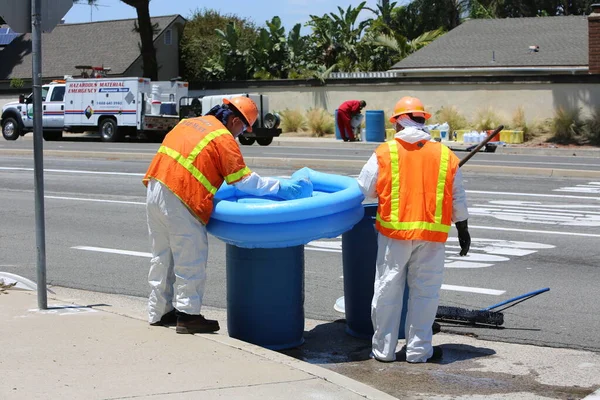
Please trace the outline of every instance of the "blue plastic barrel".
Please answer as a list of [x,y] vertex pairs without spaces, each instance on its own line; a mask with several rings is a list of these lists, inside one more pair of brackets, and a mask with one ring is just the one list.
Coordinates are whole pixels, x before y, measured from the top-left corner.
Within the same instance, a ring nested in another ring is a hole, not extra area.
[[[346,324],[346,333],[352,336],[365,339],[371,338],[374,332],[371,317],[371,303],[374,292],[374,284],[376,271],[377,245],[377,233],[375,227],[375,220],[377,209],[377,204],[364,204],[365,213],[361,221],[350,230],[342,234],[342,251],[344,286],[344,293]],[[401,315],[398,339],[405,339],[405,324],[409,291],[405,286],[403,306],[400,311]]]
[[384,142],[386,137],[385,129],[384,112],[383,110],[367,110],[366,113],[366,129],[365,138],[367,142]]
[[304,245],[282,248],[264,249],[260,248],[248,249],[226,244],[227,297],[227,323],[229,336],[251,343],[274,350],[288,349],[302,345],[304,341]]
[[338,111],[337,108],[334,112],[334,118],[335,134],[335,138],[338,140],[342,140],[338,125],[337,118]]

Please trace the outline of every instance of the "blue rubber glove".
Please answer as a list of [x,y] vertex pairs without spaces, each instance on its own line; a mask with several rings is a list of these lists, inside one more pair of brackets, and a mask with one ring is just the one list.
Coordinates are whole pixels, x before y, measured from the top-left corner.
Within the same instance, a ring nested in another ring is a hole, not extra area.
[[290,200],[310,197],[312,196],[313,188],[312,182],[307,178],[293,179],[279,179],[280,187],[277,196],[281,198],[286,200]]

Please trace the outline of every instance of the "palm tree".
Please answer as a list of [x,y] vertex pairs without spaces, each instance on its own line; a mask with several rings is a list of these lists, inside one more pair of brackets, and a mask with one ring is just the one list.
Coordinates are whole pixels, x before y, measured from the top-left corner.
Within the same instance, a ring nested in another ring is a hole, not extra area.
[[413,53],[423,47],[427,45],[445,33],[445,32],[442,28],[438,28],[437,30],[425,32],[416,38],[411,40],[409,40],[399,34],[392,36],[383,34],[378,36],[371,44],[378,46],[383,46],[392,50],[395,52],[397,57],[399,57],[398,61]]

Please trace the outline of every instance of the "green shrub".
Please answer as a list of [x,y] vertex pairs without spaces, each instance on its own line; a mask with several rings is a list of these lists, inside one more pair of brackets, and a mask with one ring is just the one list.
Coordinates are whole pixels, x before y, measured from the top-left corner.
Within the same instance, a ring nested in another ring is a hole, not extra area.
[[586,122],[585,132],[588,140],[589,140],[590,144],[596,145],[600,145],[600,107],[593,110],[591,117]]
[[502,124],[501,118],[494,110],[490,105],[488,107],[477,110],[473,123],[474,127],[477,131],[483,131],[492,130],[496,128]]
[[548,136],[551,130],[552,120],[550,119],[546,119],[544,120],[535,120],[528,126],[528,130],[524,134],[524,141],[530,141],[535,138],[541,136]]
[[307,111],[306,118],[308,122],[308,127],[309,131],[313,133],[313,136],[321,137],[322,136],[334,133],[334,119],[332,115],[328,113],[322,108],[312,108]]
[[23,88],[25,84],[23,80],[19,78],[12,78],[9,85],[11,88],[15,88],[20,89],[18,88]]
[[566,109],[560,106],[555,112],[552,122],[550,131],[553,136],[547,141],[562,144],[581,143],[584,137],[584,130],[585,124],[581,118],[581,110],[577,108],[573,109]]
[[451,132],[468,128],[468,122],[466,118],[462,115],[456,107],[452,105],[453,106],[445,106],[440,109],[434,113],[433,120],[437,123],[443,124],[444,122],[448,123]]
[[294,132],[299,132],[307,130],[307,122],[304,116],[301,111],[295,110],[285,109],[279,113],[281,120],[281,128],[283,133]]
[[512,118],[512,127],[511,125],[512,130],[523,131],[524,140],[526,141],[528,140],[524,138],[530,137],[529,132],[530,129],[525,117],[525,112],[523,106],[519,106],[515,111]]

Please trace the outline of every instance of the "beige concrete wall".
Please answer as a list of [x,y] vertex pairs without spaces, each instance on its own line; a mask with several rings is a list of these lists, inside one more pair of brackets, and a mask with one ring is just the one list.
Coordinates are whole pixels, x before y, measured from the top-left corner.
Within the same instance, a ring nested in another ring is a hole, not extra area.
[[16,95],[0,95],[0,111],[5,104],[9,102],[18,101],[18,94],[14,94]]
[[456,83],[451,84],[353,85],[330,85],[319,87],[282,87],[251,89],[232,89],[224,91],[190,91],[190,95],[206,95],[224,93],[241,93],[246,92],[268,94],[271,110],[276,111],[288,108],[292,109],[305,110],[312,107],[320,107],[332,112],[344,101],[350,99],[364,99],[367,103],[367,110],[383,110],[390,113],[396,101],[404,95],[418,96],[432,113],[447,105],[454,105],[465,116],[471,120],[481,108],[491,107],[510,121],[516,109],[520,106],[524,107],[526,119],[530,122],[552,117],[557,107],[580,107],[584,115],[588,115],[594,107],[600,107],[600,84],[507,83],[489,84],[468,84]]

